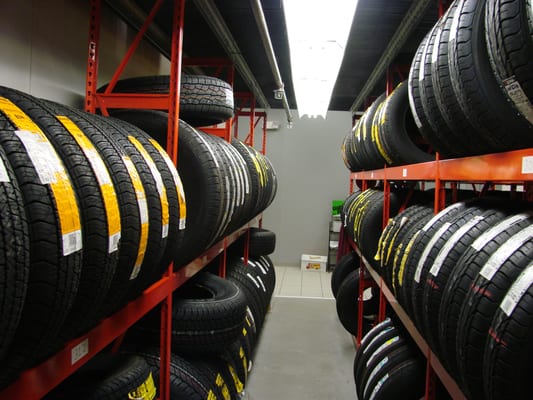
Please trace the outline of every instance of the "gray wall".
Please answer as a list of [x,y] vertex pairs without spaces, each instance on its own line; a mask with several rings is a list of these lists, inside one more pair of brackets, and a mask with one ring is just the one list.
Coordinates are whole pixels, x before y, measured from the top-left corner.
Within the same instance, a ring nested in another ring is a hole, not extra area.
[[[278,238],[278,246],[273,258],[278,265],[298,265],[301,253],[327,255],[327,241],[329,214],[331,200],[344,198],[348,190],[348,173],[342,162],[339,151],[342,139],[350,127],[350,114],[346,112],[329,112],[326,119],[298,119],[294,110],[294,127],[287,130],[283,110],[269,110],[267,119],[280,122],[281,128],[268,134],[267,153],[276,168],[279,180],[279,189],[277,197],[272,205],[264,214],[264,226],[275,231]],[[84,0],[57,0],[43,1],[22,0],[18,1],[3,1],[0,16],[0,84],[27,92],[37,96],[76,106],[82,106],[84,97],[88,36],[88,2]],[[99,84],[107,83],[135,34],[103,4],[99,74]],[[143,42],[124,72],[123,77],[169,73],[169,61],[161,56],[148,44]],[[242,120],[240,129],[247,129],[246,121]]]
[[351,127],[351,114],[347,112],[328,112],[326,120],[321,118],[311,119],[307,117],[298,120],[297,112],[293,111],[294,121],[292,129],[287,129],[283,110],[269,110],[267,119],[281,122],[281,129],[267,132],[267,155],[275,167],[279,183],[278,193],[272,205],[264,213],[263,226],[277,233],[277,246],[272,258],[277,265],[299,265],[301,254],[327,255],[331,201],[335,199],[345,199],[349,190],[349,174],[340,156],[340,147],[344,137]]
[[[54,0],[42,1],[22,0],[18,1],[3,1],[0,16],[0,85],[11,87],[41,97],[80,107],[84,98],[89,26],[89,2],[85,0]],[[108,81],[129,45],[134,34],[125,23],[119,20],[104,4],[102,8],[102,20],[99,77],[99,85]],[[123,77],[164,73],[168,73],[170,62],[162,57],[148,44],[143,42],[124,72]]]

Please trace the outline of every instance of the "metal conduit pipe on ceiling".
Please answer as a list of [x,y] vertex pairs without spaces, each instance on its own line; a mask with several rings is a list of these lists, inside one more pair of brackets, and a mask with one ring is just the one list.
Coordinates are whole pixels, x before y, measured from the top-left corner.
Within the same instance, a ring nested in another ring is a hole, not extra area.
[[286,96],[282,79],[274,51],[262,6],[259,0],[250,0],[250,4],[258,27],[265,50],[277,87],[282,93],[282,101],[287,118],[287,122],[292,123],[292,117]]
[[379,80],[381,80],[388,67],[404,45],[412,31],[416,28],[429,6],[434,4],[435,0],[415,0],[412,4],[393,36],[387,47],[352,105],[350,109],[352,113],[358,110],[365,100],[370,94]]
[[266,98],[243,56],[223,18],[212,0],[193,0],[198,10],[203,16],[205,20],[219,40],[222,46],[240,74],[245,83],[252,92],[261,107],[265,109],[271,108]]

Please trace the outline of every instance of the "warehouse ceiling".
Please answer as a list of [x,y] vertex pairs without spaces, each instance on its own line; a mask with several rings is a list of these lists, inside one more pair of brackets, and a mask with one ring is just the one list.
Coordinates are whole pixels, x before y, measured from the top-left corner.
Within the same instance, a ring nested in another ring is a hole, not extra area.
[[[438,0],[359,0],[341,67],[329,106],[329,110],[348,111],[363,110],[366,100],[385,91],[385,75],[383,65],[409,65],[420,42],[438,18]],[[251,71],[270,107],[283,108],[282,102],[274,98],[274,91],[277,87],[251,6],[252,0],[187,0],[185,6],[185,18],[183,52],[188,57],[230,57],[206,20],[204,2],[216,6],[247,65]],[[290,108],[297,109],[292,84],[288,41],[282,5],[282,0],[261,0],[262,6]],[[170,38],[173,0],[166,0],[156,19],[156,27]],[[234,88],[235,92],[248,92],[252,91],[237,67]],[[154,0],[118,1],[124,5],[129,3],[148,13]],[[114,4],[113,9],[120,8],[115,1],[107,1]],[[372,76],[375,84],[366,84]],[[388,45],[396,39],[398,43],[394,46]],[[301,16],[305,19],[305,8]],[[388,63],[383,64],[383,56]]]

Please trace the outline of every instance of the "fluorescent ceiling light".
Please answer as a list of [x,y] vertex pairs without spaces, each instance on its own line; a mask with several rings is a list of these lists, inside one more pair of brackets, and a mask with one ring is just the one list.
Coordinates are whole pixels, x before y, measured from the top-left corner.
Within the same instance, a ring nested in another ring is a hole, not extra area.
[[284,9],[289,41],[292,76],[298,110],[300,117],[306,114],[312,117],[321,115],[325,118],[327,110],[343,57],[346,44],[358,0],[331,0],[327,1],[319,0],[283,0]]

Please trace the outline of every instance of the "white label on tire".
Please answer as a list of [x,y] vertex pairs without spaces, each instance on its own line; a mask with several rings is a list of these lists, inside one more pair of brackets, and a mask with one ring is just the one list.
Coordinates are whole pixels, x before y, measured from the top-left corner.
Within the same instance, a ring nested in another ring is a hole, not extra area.
[[374,368],[369,376],[363,391],[365,395],[368,389],[368,386],[373,379],[382,368],[387,364],[389,360],[388,357],[384,357]]
[[363,348],[363,354],[365,354],[373,343],[378,340],[383,336],[393,329],[395,329],[395,328],[391,326],[392,327],[388,327],[377,335],[370,341],[368,345]]
[[423,226],[421,230],[425,232],[429,230],[434,224],[444,216],[455,210],[465,206],[465,203],[461,202],[452,205],[439,212],[439,213],[435,215]]
[[528,214],[524,213],[525,214],[518,214],[504,220],[497,224],[477,238],[472,244],[471,247],[475,250],[479,252],[492,240],[501,233],[505,231],[515,224],[519,223],[524,220],[533,216],[533,213]]
[[481,270],[479,274],[489,281],[512,254],[522,246],[526,242],[533,238],[533,225],[530,226],[522,230],[518,233],[514,235],[495,251],[487,261]]
[[516,306],[525,293],[530,287],[533,283],[533,263],[530,263],[528,267],[524,270],[516,280],[508,291],[506,295],[500,305],[501,310],[508,316],[512,314]]
[[10,182],[10,181],[5,164],[3,160],[3,159],[0,158],[0,182]]
[[419,283],[422,270],[423,267],[431,250],[432,250],[436,242],[441,236],[449,227],[451,224],[447,221],[433,236],[426,245],[418,263],[414,278],[417,283]]
[[368,367],[375,358],[375,357],[379,355],[380,352],[389,346],[399,341],[401,337],[397,336],[396,336],[388,340],[377,348],[372,354],[369,358],[366,363],[366,367]]
[[374,400],[377,394],[384,383],[388,380],[389,376],[389,374],[388,373],[383,376],[383,377],[376,385],[373,390],[370,396],[369,400]]
[[533,156],[527,156],[522,158],[522,164],[521,173],[524,174],[529,174],[533,173]]
[[446,242],[439,252],[430,270],[430,274],[437,278],[444,261],[448,256],[450,252],[455,246],[470,229],[485,218],[482,216],[476,216],[458,229]]
[[507,94],[521,114],[533,125],[533,106],[519,83],[514,76],[512,76],[502,81],[505,90]]
[[229,89],[225,88],[227,89],[224,89],[225,95],[225,103],[233,108],[234,102],[233,91]]
[[38,132],[34,132],[19,130],[14,132],[22,142],[26,150],[28,155],[31,160],[40,180],[43,185],[57,182],[57,178],[56,173],[61,173],[65,171],[55,150],[47,139],[43,135]]

